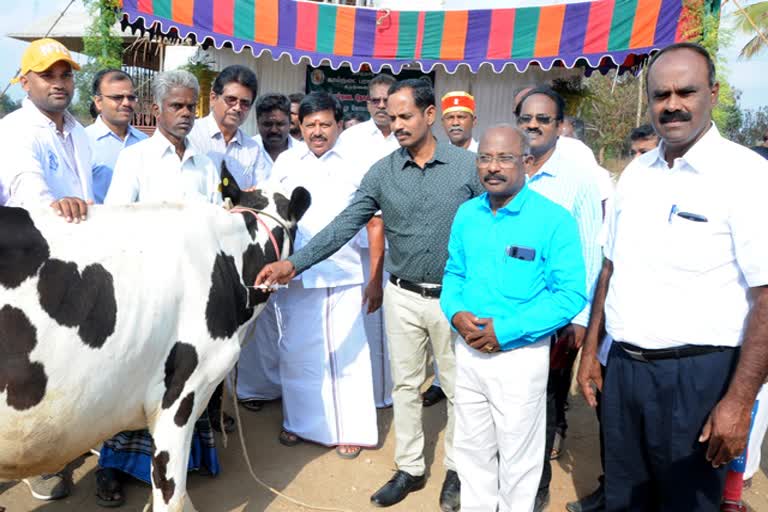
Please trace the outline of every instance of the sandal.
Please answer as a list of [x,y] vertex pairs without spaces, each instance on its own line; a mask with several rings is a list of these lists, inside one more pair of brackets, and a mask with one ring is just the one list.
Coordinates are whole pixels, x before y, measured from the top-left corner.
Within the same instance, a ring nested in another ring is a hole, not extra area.
[[252,399],[245,400],[238,402],[242,407],[252,412],[257,412],[261,411],[266,401],[264,400]]
[[[361,446],[347,445],[338,445],[335,450],[337,454],[340,458],[349,460],[357,458],[360,454],[362,450]],[[346,451],[342,451],[343,448]]]
[[564,437],[560,432],[556,432],[551,453],[550,454],[550,460],[555,460],[559,459],[562,454],[564,447]]
[[296,435],[285,430],[282,430],[279,436],[279,442],[283,445],[288,447],[292,447],[302,443],[304,441]]
[[103,468],[96,471],[96,501],[99,506],[107,508],[114,508],[122,506],[125,502],[125,498],[120,480],[120,472],[111,468]]

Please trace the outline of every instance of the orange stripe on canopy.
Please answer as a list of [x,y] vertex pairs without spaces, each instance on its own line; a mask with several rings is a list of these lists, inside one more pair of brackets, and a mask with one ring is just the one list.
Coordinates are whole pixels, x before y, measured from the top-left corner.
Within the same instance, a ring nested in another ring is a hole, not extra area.
[[343,6],[339,6],[336,15],[335,39],[334,44],[334,53],[340,55],[349,56],[353,56],[356,11],[353,7]]
[[559,55],[560,42],[565,14],[566,4],[543,6],[540,11],[539,22],[534,52],[535,57],[546,57]]
[[464,54],[468,21],[468,11],[445,11],[443,30],[443,38],[440,51],[440,58],[446,60],[459,60],[464,58]]

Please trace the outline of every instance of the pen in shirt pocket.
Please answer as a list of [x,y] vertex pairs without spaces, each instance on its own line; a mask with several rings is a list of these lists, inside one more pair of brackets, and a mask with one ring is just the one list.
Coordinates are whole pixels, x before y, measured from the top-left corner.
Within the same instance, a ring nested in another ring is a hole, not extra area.
[[706,216],[700,214],[684,211],[680,211],[677,205],[673,204],[670,210],[668,218],[668,222],[671,223],[673,216],[677,216],[690,221],[697,222],[709,222]]

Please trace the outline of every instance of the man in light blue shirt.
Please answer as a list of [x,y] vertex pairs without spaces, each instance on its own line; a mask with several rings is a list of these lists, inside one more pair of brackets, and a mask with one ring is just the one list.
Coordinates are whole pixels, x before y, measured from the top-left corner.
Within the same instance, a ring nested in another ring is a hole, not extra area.
[[586,304],[584,264],[577,225],[568,211],[526,186],[526,173],[532,162],[527,137],[509,124],[488,129],[481,140],[477,157],[478,175],[487,193],[466,202],[458,210],[451,231],[440,306],[460,337],[456,341],[456,376],[454,449],[457,469],[461,483],[461,512],[496,510],[502,512],[533,509],[543,464],[546,422],[546,393],[549,364],[549,338],[558,329],[567,324]]
[[137,99],[133,80],[129,75],[118,69],[106,69],[98,72],[94,77],[92,88],[93,102],[99,114],[94,123],[85,129],[92,150],[93,195],[95,203],[102,204],[111,183],[114,167],[119,154],[122,149],[147,138],[147,135],[130,125]]

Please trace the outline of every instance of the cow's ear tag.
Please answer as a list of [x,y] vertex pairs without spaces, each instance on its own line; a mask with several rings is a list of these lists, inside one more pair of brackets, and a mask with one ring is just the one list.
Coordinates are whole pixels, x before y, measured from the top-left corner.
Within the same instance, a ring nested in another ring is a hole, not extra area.
[[225,187],[229,185],[229,181],[227,177],[224,177],[222,181],[223,186],[225,186]]

